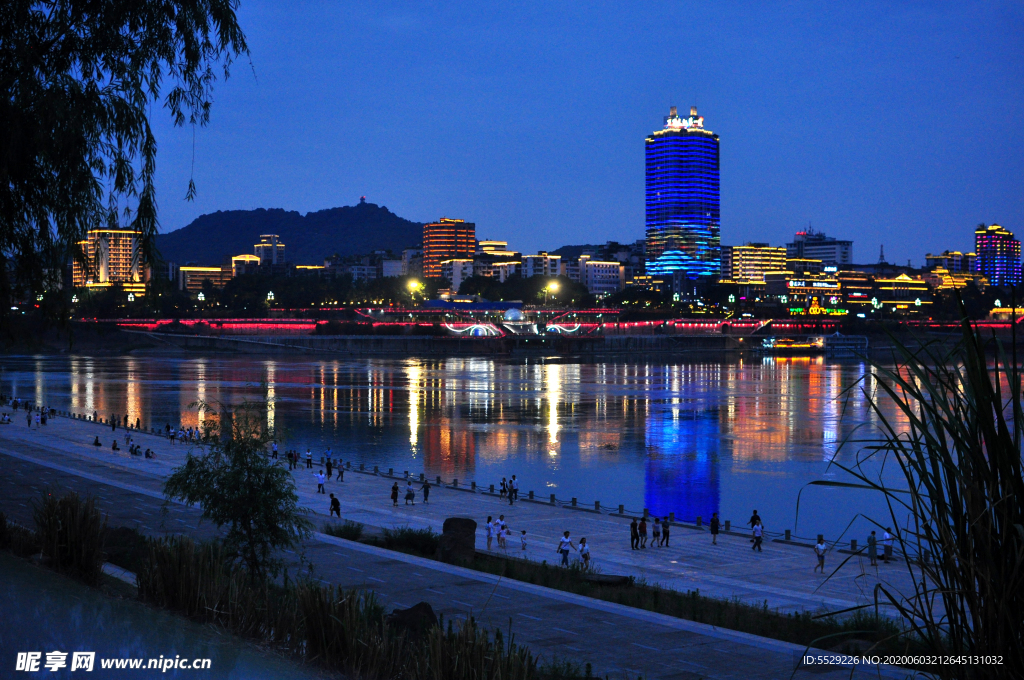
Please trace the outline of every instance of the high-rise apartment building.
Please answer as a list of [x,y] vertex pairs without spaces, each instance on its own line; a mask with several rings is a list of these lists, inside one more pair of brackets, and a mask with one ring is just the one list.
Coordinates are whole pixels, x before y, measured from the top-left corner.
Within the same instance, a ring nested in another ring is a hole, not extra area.
[[475,224],[459,219],[442,218],[436,222],[424,225],[423,234],[423,276],[429,278],[438,278],[442,276],[441,263],[445,260],[472,258],[476,248]]
[[679,117],[676,107],[671,107],[662,129],[654,132],[645,139],[646,251],[646,273],[655,277],[681,273],[690,278],[719,275],[721,262],[720,243],[719,136],[704,128],[704,120],[693,107],[688,118]]
[[535,255],[522,256],[521,274],[523,278],[530,278],[534,276],[538,276],[553,277],[565,274],[560,255],[550,255],[545,252],[541,252]]
[[765,243],[748,243],[742,246],[722,246],[722,263],[721,276],[723,280],[730,280],[738,282],[763,281],[765,273],[771,271],[786,271],[786,249],[782,247],[772,247]]
[[980,225],[975,232],[975,271],[987,278],[990,284],[994,286],[1016,285],[1021,282],[1021,245],[1011,232],[996,224],[988,226]]
[[100,229],[87,231],[85,240],[77,242],[84,256],[84,263],[76,259],[72,266],[72,282],[75,287],[101,288],[119,285],[127,292],[141,295],[145,293],[145,282],[147,273],[141,263],[140,242],[139,233],[131,230]]
[[821,260],[825,265],[846,265],[852,263],[852,240],[840,240],[810,229],[806,231],[796,232],[794,241],[786,245],[787,256],[791,258],[801,258]]

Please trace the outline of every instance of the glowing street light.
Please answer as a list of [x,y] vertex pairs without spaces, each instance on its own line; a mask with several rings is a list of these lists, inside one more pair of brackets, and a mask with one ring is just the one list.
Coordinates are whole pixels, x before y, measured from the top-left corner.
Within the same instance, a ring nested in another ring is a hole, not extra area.
[[275,298],[273,291],[269,291],[266,298],[268,302],[273,301]]
[[548,301],[548,295],[553,294],[559,289],[559,285],[557,281],[551,281],[545,288],[545,305]]
[[408,282],[407,286],[410,292],[414,293],[422,288],[422,283],[417,280],[413,279]]
[[[197,298],[200,302],[205,301],[205,295],[203,292],[199,292],[197,296]],[[131,300],[131,295],[130,298]]]
[[129,293],[128,296],[128,300],[129,302],[133,302],[135,301],[135,297],[133,293]]

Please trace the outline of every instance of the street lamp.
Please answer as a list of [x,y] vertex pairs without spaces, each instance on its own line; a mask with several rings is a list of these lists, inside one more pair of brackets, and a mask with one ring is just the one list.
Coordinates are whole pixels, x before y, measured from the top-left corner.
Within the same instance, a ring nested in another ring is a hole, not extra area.
[[560,285],[555,281],[551,281],[545,288],[545,305],[548,301],[548,297],[549,293],[553,295],[558,289]]
[[135,297],[133,293],[129,293],[127,298],[129,302],[133,302],[135,301]]
[[273,291],[269,291],[266,298],[268,302],[273,301],[275,298]]
[[197,296],[197,299],[202,302],[203,301],[205,301],[205,295],[203,292],[199,292]]

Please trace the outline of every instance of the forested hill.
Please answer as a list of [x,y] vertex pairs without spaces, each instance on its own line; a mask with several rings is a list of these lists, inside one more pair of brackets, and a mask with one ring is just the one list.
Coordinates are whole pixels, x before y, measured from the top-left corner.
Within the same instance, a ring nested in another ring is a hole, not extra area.
[[322,264],[325,257],[337,254],[344,256],[371,253],[376,250],[392,250],[397,256],[403,249],[418,246],[422,241],[422,224],[401,218],[382,206],[362,202],[354,206],[338,207],[302,215],[295,211],[272,209],[221,211],[201,216],[183,228],[157,237],[157,246],[164,260],[181,265],[190,262],[205,265],[221,264],[225,257],[251,253],[261,234],[277,234],[285,245],[288,261],[297,264]]

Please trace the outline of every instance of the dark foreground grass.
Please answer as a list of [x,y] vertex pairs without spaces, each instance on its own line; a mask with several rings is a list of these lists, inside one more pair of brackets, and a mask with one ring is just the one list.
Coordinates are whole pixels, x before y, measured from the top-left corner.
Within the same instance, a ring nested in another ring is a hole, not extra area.
[[339,538],[356,541],[360,540],[364,532],[364,528],[362,524],[348,520],[347,519],[343,524],[337,524],[330,522],[325,522],[323,526],[323,533]]

